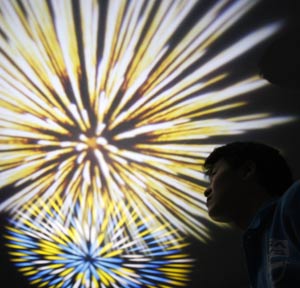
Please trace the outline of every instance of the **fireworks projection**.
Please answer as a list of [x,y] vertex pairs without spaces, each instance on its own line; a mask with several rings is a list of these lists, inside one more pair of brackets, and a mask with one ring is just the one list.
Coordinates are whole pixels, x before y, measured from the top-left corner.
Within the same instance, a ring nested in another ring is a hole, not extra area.
[[[226,86],[226,79],[230,79],[230,73],[223,70],[226,65],[275,33],[279,27],[279,23],[265,25],[229,44],[219,53],[212,55],[208,53],[211,45],[226,35],[259,1],[217,1],[209,8],[187,29],[183,29],[198,1],[95,1],[91,0],[65,1],[31,1],[3,0],[0,4],[0,130],[1,152],[0,175],[2,188],[0,210],[15,213],[26,203],[34,203],[40,199],[46,202],[62,197],[62,213],[68,215],[80,197],[87,203],[91,202],[100,209],[104,209],[112,203],[122,203],[128,214],[132,210],[142,219],[152,214],[156,216],[149,229],[153,229],[166,221],[182,232],[197,237],[202,240],[208,238],[208,233],[200,220],[206,215],[203,194],[204,186],[199,185],[199,180],[205,182],[201,167],[204,157],[217,145],[213,144],[201,144],[201,140],[216,136],[243,133],[250,129],[266,128],[290,120],[286,118],[274,118],[267,114],[240,115],[238,107],[247,104],[242,101],[224,102],[264,87],[266,82],[253,75]],[[222,118],[220,112],[236,108],[236,117]]]
[[[29,1],[21,0],[1,0],[0,8],[0,211],[10,212],[11,220],[6,237],[12,260],[33,285],[44,287],[173,287],[186,286],[192,262],[184,252],[185,243],[181,237],[189,236],[205,242],[210,236],[205,224],[206,210],[203,195],[205,180],[201,165],[209,152],[217,146],[213,137],[244,133],[252,129],[263,129],[290,121],[290,117],[273,117],[267,113],[244,114],[238,109],[247,104],[242,97],[268,85],[256,75],[233,78],[229,67],[232,62],[275,34],[281,26],[277,22],[266,24],[226,44],[221,51],[212,47],[227,36],[260,1],[209,1],[211,6],[203,5],[201,1],[141,0],[122,1],[70,0]],[[236,116],[223,117],[228,111]]]
[[[29,206],[30,215],[18,212],[19,221],[12,221],[8,227],[6,237],[8,241],[7,245],[13,261],[21,272],[28,277],[30,283],[39,287],[160,287],[183,287],[189,282],[189,276],[193,262],[182,250],[186,245],[169,225],[164,225],[150,231],[136,214],[125,215],[122,208],[112,204],[105,210],[83,208],[78,203],[73,213],[66,216],[60,212],[59,206],[63,203],[57,201],[46,209],[41,208],[46,204]],[[133,239],[132,233],[128,233],[128,228],[133,223],[136,228]]]

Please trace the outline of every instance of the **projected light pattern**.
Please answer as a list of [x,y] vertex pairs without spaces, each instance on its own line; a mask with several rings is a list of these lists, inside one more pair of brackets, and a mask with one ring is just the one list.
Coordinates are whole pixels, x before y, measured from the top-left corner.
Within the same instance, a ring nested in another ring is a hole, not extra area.
[[[125,202],[142,218],[152,214],[157,216],[152,228],[166,221],[181,231],[203,240],[209,236],[200,218],[205,216],[204,198],[202,194],[205,188],[199,185],[199,181],[205,181],[201,168],[204,158],[217,145],[213,144],[201,144],[201,139],[217,136],[238,134],[254,128],[265,128],[287,121],[287,118],[273,118],[266,114],[238,115],[238,107],[247,104],[242,101],[221,103],[266,86],[266,82],[254,75],[226,87],[224,79],[230,79],[230,71],[221,70],[232,61],[275,33],[279,27],[277,23],[264,26],[225,47],[222,52],[208,58],[207,53],[211,45],[227,34],[258,1],[218,1],[202,14],[197,22],[178,40],[179,31],[198,1],[104,1],[87,0],[69,1],[32,1],[2,0],[0,4],[0,136],[1,145],[0,186],[10,192],[1,195],[0,209],[14,213],[29,201],[33,203],[39,199],[44,201],[62,197],[62,212],[68,214],[80,196],[94,203],[96,207],[105,208],[109,203]],[[237,109],[237,117],[223,118],[219,112],[231,109]],[[215,83],[224,87],[216,89]]]
[[[158,227],[151,231],[133,214],[128,217],[124,215],[123,210],[112,205],[105,210],[93,209],[86,209],[82,210],[80,205],[76,205],[75,213],[66,217],[60,211],[58,207],[61,203],[52,203],[47,212],[38,206],[30,207],[31,216],[19,212],[20,221],[12,221],[8,227],[6,237],[8,241],[7,245],[12,259],[19,271],[27,277],[32,285],[39,287],[131,287],[179,287],[186,286],[193,263],[182,250],[186,246],[175,232],[166,225]],[[137,228],[133,239],[126,231],[130,222],[134,222]]]

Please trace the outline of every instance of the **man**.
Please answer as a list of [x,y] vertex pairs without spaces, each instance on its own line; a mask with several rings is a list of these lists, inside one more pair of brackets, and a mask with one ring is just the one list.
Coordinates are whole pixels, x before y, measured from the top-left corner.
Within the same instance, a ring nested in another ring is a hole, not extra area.
[[205,193],[207,200],[208,213],[213,220],[221,222],[232,222],[244,231],[243,238],[243,244],[250,281],[253,288],[285,288],[300,287],[300,181],[293,183],[291,172],[285,160],[280,154],[278,150],[264,144],[252,142],[235,142],[217,148],[209,155],[204,164],[206,172],[210,179],[210,183]]

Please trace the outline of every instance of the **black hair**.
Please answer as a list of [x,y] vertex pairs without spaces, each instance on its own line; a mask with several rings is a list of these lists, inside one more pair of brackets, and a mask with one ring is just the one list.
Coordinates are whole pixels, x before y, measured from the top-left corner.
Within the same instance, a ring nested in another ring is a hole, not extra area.
[[211,174],[214,165],[218,160],[223,159],[233,168],[238,168],[247,161],[252,160],[256,166],[256,173],[259,182],[271,196],[281,196],[289,187],[293,181],[292,173],[289,166],[284,158],[277,149],[262,143],[254,142],[233,142],[215,149],[206,159],[204,163],[204,168],[207,175]]

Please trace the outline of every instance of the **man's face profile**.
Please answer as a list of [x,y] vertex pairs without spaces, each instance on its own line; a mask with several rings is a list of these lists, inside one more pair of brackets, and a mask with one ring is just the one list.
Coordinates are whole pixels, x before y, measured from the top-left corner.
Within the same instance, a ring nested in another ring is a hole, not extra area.
[[204,194],[207,198],[207,203],[208,213],[211,218],[216,221],[221,222],[231,222],[231,214],[235,209],[242,192],[241,190],[242,184],[241,174],[239,169],[235,169],[230,166],[224,159],[219,159],[213,166],[209,174],[209,178],[210,182],[208,187]]

